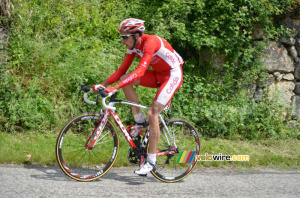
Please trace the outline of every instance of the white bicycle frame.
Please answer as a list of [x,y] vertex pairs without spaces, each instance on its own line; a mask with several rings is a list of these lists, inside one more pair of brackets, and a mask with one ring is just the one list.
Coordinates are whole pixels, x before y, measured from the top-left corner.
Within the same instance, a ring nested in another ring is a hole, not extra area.
[[[117,103],[125,104],[145,109],[149,109],[149,107],[133,102],[122,100],[120,100],[112,101],[107,104],[106,103],[106,99],[111,96],[112,96],[113,93],[109,93],[107,97],[103,97],[102,100],[102,104],[105,109],[105,111],[102,119],[100,125],[95,129],[97,130],[96,134],[93,139],[90,139],[87,143],[89,149],[93,148],[94,145],[99,141],[98,139],[100,136],[108,120],[110,114],[112,116],[115,121],[118,125],[124,136],[127,140],[129,144],[132,148],[137,148],[131,137],[121,121],[115,112],[117,108],[113,106]],[[167,141],[168,145],[170,145],[170,142],[168,137],[168,135],[176,148],[177,148],[177,146],[173,137],[170,133],[166,124],[165,121],[161,115],[159,115],[159,118],[164,127],[165,131],[164,133]],[[88,99],[88,94],[93,91],[91,90],[88,92],[84,93],[84,101],[89,104],[96,105],[96,102]]]

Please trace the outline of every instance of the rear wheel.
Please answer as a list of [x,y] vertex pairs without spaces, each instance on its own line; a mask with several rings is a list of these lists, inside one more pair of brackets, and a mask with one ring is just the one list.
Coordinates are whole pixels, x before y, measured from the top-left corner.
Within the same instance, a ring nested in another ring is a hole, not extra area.
[[[158,153],[166,152],[170,152],[172,151],[176,153],[167,155],[157,156],[157,169],[152,171],[151,172],[153,176],[162,181],[167,182],[176,182],[181,180],[187,177],[193,170],[197,164],[196,155],[199,155],[200,151],[200,138],[198,133],[194,126],[186,120],[178,118],[179,119],[171,119],[167,122],[167,126],[170,133],[174,139],[177,147],[173,144],[171,138],[167,134],[166,130],[161,126],[161,131],[160,138],[157,149]],[[169,139],[167,141],[166,135]]]
[[100,115],[96,113],[85,113],[75,117],[68,122],[59,133],[56,144],[56,157],[59,165],[65,174],[73,179],[80,181],[91,181],[100,178],[108,172],[113,165],[117,157],[119,149],[119,139],[115,128],[109,119],[97,141],[92,149],[87,149],[85,145],[94,128],[99,124]]

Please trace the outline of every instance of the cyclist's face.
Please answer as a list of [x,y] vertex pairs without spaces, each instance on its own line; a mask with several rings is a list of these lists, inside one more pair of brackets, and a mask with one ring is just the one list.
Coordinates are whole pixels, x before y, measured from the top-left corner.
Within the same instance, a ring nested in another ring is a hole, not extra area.
[[135,46],[133,46],[134,44],[134,40],[132,34],[124,32],[121,32],[121,36],[122,42],[128,49],[131,49]]

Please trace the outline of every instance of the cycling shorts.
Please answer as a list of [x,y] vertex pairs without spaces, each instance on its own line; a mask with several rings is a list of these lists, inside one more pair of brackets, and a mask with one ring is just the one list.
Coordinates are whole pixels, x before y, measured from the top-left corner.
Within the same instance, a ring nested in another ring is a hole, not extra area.
[[183,80],[183,74],[181,66],[179,67],[171,69],[173,70],[157,73],[156,71],[147,69],[144,74],[140,79],[140,83],[138,84],[145,87],[154,88],[159,88],[154,100],[166,106],[170,104],[172,98],[177,90],[181,87]]

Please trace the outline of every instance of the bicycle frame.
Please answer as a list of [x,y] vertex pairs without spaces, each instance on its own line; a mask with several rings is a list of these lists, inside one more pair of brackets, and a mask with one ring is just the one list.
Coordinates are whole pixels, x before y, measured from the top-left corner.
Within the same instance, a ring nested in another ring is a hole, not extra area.
[[[99,120],[97,125],[91,134],[87,141],[85,145],[86,149],[92,149],[97,142],[100,141],[99,138],[110,116],[114,119],[115,123],[117,124],[128,143],[131,148],[135,150],[139,149],[138,148],[131,137],[118,116],[116,112],[116,108],[113,106],[117,103],[121,104],[125,104],[137,107],[144,109],[149,109],[149,107],[129,101],[115,99],[116,95],[116,94],[111,97],[111,98],[108,104],[109,105],[106,105],[105,98],[102,99],[102,103],[105,109],[106,109],[103,115],[101,120]],[[173,144],[172,143],[173,146],[170,152],[160,152],[158,151],[156,155],[159,156],[164,155],[175,154],[177,150],[177,146],[173,137],[170,133],[167,126],[165,121],[161,114],[160,116],[159,114],[159,118],[165,130],[165,132],[164,133],[168,144],[171,145],[168,136],[169,136]],[[147,130],[142,146],[146,146],[148,140],[149,130]],[[95,102],[87,100],[87,93],[85,93],[84,98],[87,103],[91,104],[95,104]],[[92,140],[91,137],[95,137]]]

